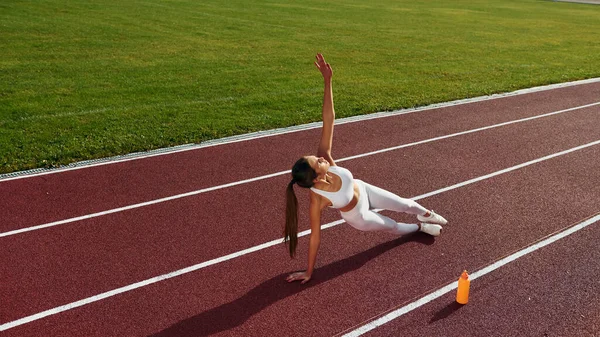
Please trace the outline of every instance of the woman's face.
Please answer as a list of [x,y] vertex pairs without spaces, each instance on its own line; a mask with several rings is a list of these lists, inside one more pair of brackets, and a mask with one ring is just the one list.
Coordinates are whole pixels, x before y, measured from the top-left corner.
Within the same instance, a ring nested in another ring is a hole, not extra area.
[[305,157],[309,164],[315,171],[316,172],[318,177],[321,178],[326,174],[330,166],[330,164],[327,160],[322,157],[311,156],[307,156]]

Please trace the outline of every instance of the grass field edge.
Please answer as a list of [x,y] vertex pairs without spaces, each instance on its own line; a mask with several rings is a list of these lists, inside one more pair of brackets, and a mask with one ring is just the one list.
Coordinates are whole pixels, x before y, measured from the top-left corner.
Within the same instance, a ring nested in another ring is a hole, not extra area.
[[[173,154],[186,151],[250,140],[296,132],[317,128],[321,126],[321,121],[305,124],[249,133],[206,141],[201,143],[193,143],[127,154],[77,162],[54,168],[41,168],[0,174],[0,182],[26,178],[80,169],[141,159],[163,155]],[[386,112],[381,112],[338,119],[335,124],[343,124],[393,116],[410,113],[484,101],[501,98],[574,86],[600,82],[600,77],[587,79],[553,84],[523,89],[511,92],[481,96],[428,105],[419,107],[402,109]]]

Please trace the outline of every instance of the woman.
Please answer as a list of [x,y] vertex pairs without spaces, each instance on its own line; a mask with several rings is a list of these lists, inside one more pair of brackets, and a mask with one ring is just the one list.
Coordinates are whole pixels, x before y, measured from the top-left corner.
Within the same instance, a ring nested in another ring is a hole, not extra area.
[[[328,206],[339,209],[343,219],[354,228],[365,231],[383,231],[403,235],[419,231],[435,236],[439,235],[446,220],[432,211],[426,209],[413,200],[405,199],[379,188],[354,178],[349,171],[336,165],[331,155],[333,128],[335,116],[331,83],[332,69],[321,54],[317,54],[315,64],[324,78],[324,97],[322,113],[323,123],[321,139],[316,156],[306,156],[299,159],[292,168],[292,180],[288,185],[286,195],[287,202],[286,213],[285,242],[289,242],[290,255],[294,257],[297,244],[297,201],[293,187],[294,183],[303,188],[310,188],[310,221],[311,233],[309,243],[308,266],[306,271],[290,274],[287,278],[287,282],[300,281],[304,284],[311,279],[320,242],[320,218],[322,210]],[[398,223],[387,217],[372,211],[374,207],[417,215],[420,224],[410,224]]]

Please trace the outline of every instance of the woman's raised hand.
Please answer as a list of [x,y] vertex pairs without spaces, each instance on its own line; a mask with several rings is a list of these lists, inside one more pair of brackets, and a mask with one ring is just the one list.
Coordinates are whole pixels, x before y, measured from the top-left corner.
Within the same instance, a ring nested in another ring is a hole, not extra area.
[[326,80],[330,80],[333,74],[331,66],[326,62],[325,61],[322,54],[318,53],[316,56],[317,61],[315,63],[316,66],[322,74],[324,79]]

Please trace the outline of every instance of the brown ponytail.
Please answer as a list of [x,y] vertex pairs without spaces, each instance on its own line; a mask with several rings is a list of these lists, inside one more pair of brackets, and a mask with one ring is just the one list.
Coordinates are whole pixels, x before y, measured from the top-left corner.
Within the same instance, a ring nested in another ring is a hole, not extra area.
[[288,184],[286,192],[286,222],[284,230],[284,241],[286,244],[289,240],[289,248],[290,256],[294,259],[298,240],[298,202],[293,187],[294,183],[303,188],[311,188],[314,184],[313,180],[317,177],[317,173],[310,165],[305,157],[302,157],[296,162],[292,168],[292,181]]
[[293,189],[294,181],[293,179],[287,186],[286,195],[286,222],[284,232],[284,241],[286,244],[289,240],[289,247],[290,257],[294,258],[297,244],[298,240],[297,236],[298,230],[298,204],[296,196]]

